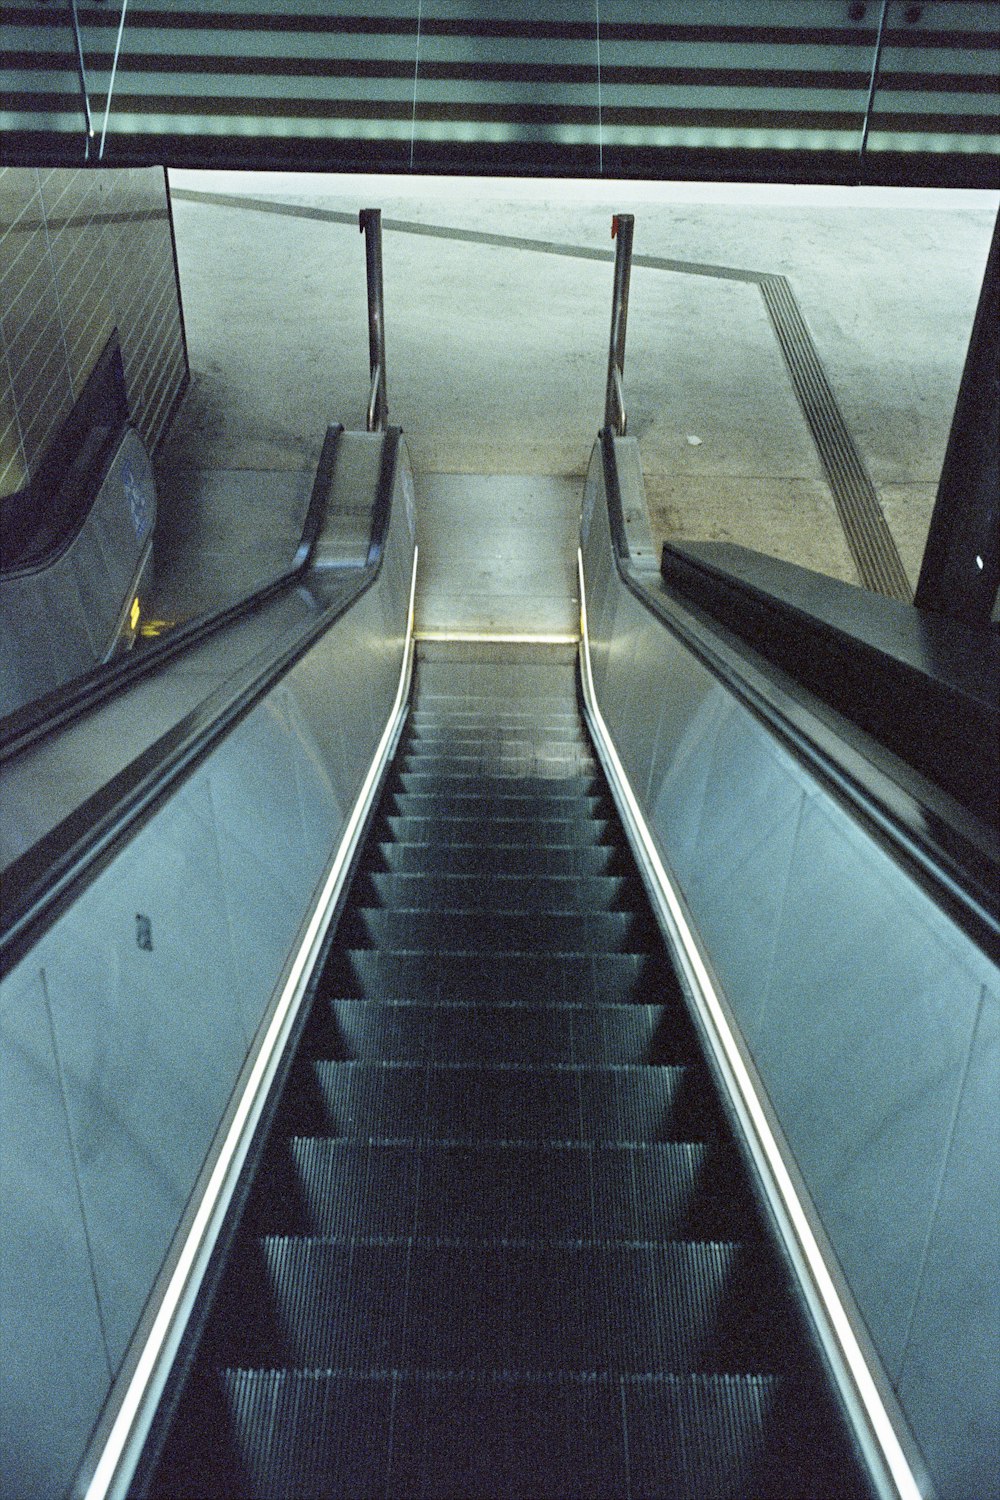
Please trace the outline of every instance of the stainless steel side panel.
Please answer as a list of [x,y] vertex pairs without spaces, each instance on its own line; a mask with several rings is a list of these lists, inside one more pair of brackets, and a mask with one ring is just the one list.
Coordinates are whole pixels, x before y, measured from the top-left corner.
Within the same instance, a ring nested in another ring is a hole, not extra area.
[[398,687],[409,611],[413,542],[402,491],[409,478],[402,448],[392,522],[380,578],[197,769],[22,960],[0,987],[0,1407],[2,1500],[47,1500],[66,1491],[149,1296],[254,1038],[317,890],[330,865],[391,710]]
[[941,1496],[957,1499],[998,1494],[1000,1301],[997,1228],[1000,1223],[1000,972],[893,857],[621,581],[613,560],[599,453],[587,481],[583,556],[595,686],[600,708],[664,863],[676,881],[848,1285]]

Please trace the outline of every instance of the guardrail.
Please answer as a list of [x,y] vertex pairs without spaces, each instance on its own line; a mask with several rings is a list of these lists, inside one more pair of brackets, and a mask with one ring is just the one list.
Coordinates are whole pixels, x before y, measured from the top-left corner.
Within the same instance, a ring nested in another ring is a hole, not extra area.
[[627,431],[627,415],[624,397],[623,378],[634,221],[632,214],[617,214],[612,218],[612,238],[617,241],[605,406],[604,426],[619,436],[625,436]]
[[359,228],[365,239],[368,298],[368,326],[371,381],[366,423],[368,432],[385,431],[388,420],[386,373],[384,301],[381,236],[381,209],[361,209],[359,216]]

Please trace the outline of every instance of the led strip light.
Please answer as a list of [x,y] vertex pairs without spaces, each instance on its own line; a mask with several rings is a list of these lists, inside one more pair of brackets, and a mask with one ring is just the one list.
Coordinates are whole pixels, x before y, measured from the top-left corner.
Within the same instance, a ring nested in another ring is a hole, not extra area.
[[597,703],[591,665],[582,549],[577,549],[581,610],[581,674],[586,708],[620,807],[640,849],[653,883],[653,891],[698,1005],[710,1044],[765,1185],[784,1238],[799,1271],[801,1285],[850,1410],[859,1442],[884,1500],[927,1500],[928,1493],[917,1481],[865,1357],[793,1181],[709,971],[672,882],[667,873]]
[[[413,628],[417,559],[414,549],[404,650],[399,684],[392,710],[301,943],[291,967],[166,1288],[95,1469],[84,1493],[87,1500],[104,1500],[125,1496],[152,1416],[151,1399],[158,1400],[198,1292],[290,1032],[300,1008],[389,754],[408,692],[413,653]],[[127,1453],[132,1462],[122,1464]]]

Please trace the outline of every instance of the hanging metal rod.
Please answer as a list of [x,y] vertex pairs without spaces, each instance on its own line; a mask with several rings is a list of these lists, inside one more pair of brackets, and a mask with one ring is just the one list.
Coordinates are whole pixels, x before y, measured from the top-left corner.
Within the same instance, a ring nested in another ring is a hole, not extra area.
[[85,144],[84,161],[90,161],[90,146],[95,134],[92,118],[86,76],[85,63],[76,0],[69,0],[69,10],[75,45],[75,52],[85,126]]
[[862,134],[859,151],[859,160],[863,162],[867,148],[872,112],[877,85],[884,39],[889,0],[883,0],[871,73]]
[[115,83],[125,23],[128,0],[122,0],[122,7],[106,102],[98,156],[98,160],[103,160],[112,96]]

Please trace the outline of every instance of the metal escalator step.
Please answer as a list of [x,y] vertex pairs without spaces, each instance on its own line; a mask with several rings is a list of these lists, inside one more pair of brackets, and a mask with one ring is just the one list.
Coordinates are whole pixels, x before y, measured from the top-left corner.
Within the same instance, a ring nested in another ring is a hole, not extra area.
[[555,692],[533,692],[517,690],[490,692],[436,692],[418,689],[414,707],[414,714],[484,713],[488,715],[509,710],[525,713],[543,714],[554,713],[577,717],[579,712],[575,689]]
[[490,948],[496,954],[518,952],[563,953],[643,951],[660,936],[648,912],[601,911],[584,914],[576,912],[449,911],[431,907],[404,909],[362,908],[347,911],[339,929],[343,941],[351,946],[369,946],[401,951],[481,953]]
[[415,1148],[365,1139],[349,1139],[318,1136],[291,1136],[274,1145],[254,1186],[245,1228],[257,1234],[312,1235],[334,1237],[395,1238],[412,1232],[419,1199],[422,1153]]
[[583,795],[562,790],[559,783],[553,783],[547,791],[520,792],[494,788],[492,784],[484,781],[477,792],[463,788],[453,790],[441,788],[432,792],[399,791],[390,789],[384,803],[384,810],[391,815],[416,818],[454,818],[477,819],[483,823],[514,819],[533,820],[570,819],[581,821],[597,818],[608,819],[611,806],[608,794]]
[[535,1142],[585,1141],[596,1144],[712,1139],[725,1134],[718,1107],[705,1090],[702,1073],[685,1065],[635,1066],[457,1064],[428,1066],[314,1059],[294,1069],[282,1107],[285,1133],[404,1142],[446,1141]]
[[377,1000],[397,998],[478,1003],[499,999],[527,1003],[543,1000],[553,1003],[578,1002],[594,1005],[663,1002],[680,995],[678,982],[662,951],[639,954],[593,954],[560,956],[516,954],[454,955],[434,953],[390,954],[338,944],[323,978],[322,994]]
[[549,1242],[426,1240],[408,1234],[391,1239],[266,1236],[247,1243],[242,1252],[243,1274],[222,1295],[237,1301],[239,1316],[228,1318],[228,1337],[220,1352],[227,1364],[367,1370],[429,1370],[646,1374],[653,1372],[768,1373],[783,1356],[774,1325],[787,1309],[772,1278],[767,1248],[726,1242],[670,1241],[660,1244],[594,1241]]
[[759,1219],[745,1191],[733,1186],[740,1170],[734,1146],[683,1142],[623,1147],[572,1145],[425,1144],[416,1147],[370,1141],[297,1136],[287,1139],[273,1154],[255,1189],[249,1224],[257,1235],[305,1235],[335,1237],[503,1240],[664,1242],[671,1239],[717,1241],[760,1237]]
[[562,702],[541,701],[530,697],[521,698],[505,695],[487,700],[455,699],[431,703],[418,697],[411,707],[406,723],[407,731],[413,731],[443,723],[447,724],[462,718],[495,720],[499,719],[542,720],[552,718],[565,725],[573,732],[585,733],[578,703],[567,700]]
[[447,713],[414,711],[407,725],[414,736],[470,735],[482,736],[519,735],[573,737],[581,732],[579,713],[533,709],[510,705],[497,705],[491,710],[455,710]]
[[564,765],[554,765],[549,775],[518,773],[503,775],[498,771],[440,771],[429,766],[418,765],[416,770],[397,772],[390,784],[392,792],[421,792],[434,796],[468,796],[496,798],[503,796],[557,796],[561,798],[590,798],[607,794],[603,779],[593,772],[584,775]]
[[534,1500],[601,1500],[627,1492],[621,1393],[616,1383],[590,1378],[540,1381],[503,1375],[474,1378],[446,1372],[429,1376],[394,1373],[365,1377],[322,1371],[227,1370],[222,1374],[230,1423],[237,1434],[250,1494],[318,1500],[332,1495],[449,1497],[454,1500],[488,1496],[530,1496]]
[[169,1496],[201,1494],[207,1500],[238,1495],[263,1500],[325,1500],[332,1496],[367,1497],[391,1493],[386,1487],[392,1466],[393,1412],[396,1400],[396,1382],[391,1375],[355,1376],[326,1371],[227,1369],[219,1373],[219,1391],[207,1391],[204,1404],[212,1403],[219,1411],[218,1431],[208,1451],[227,1439],[231,1451],[211,1473],[200,1472],[194,1477],[199,1489],[177,1488]]
[[417,817],[390,814],[383,817],[382,822],[393,839],[415,844],[570,845],[606,843],[618,839],[617,831],[609,819],[562,817],[467,817],[440,815]]
[[555,912],[621,911],[635,908],[644,899],[641,884],[633,877],[616,876],[494,875],[487,881],[479,875],[378,873],[363,874],[354,891],[355,899],[365,905],[379,904],[385,907],[437,907],[456,910],[495,910]]
[[689,1062],[699,1054],[691,1025],[682,1006],[644,1004],[590,1007],[575,1004],[433,1003],[406,1000],[370,1001],[332,997],[315,1004],[303,1042],[304,1055],[335,1061],[349,1060],[422,1063],[493,1062],[553,1064],[563,1062],[599,1065],[658,1065]]
[[687,1377],[650,1375],[622,1383],[623,1422],[628,1435],[630,1495],[661,1500],[716,1500],[721,1497],[767,1500],[808,1500],[808,1492],[780,1489],[765,1480],[767,1450],[777,1404],[789,1382],[775,1375],[697,1375]]
[[[410,1495],[427,1497],[528,1496],[543,1500],[603,1500],[615,1494],[641,1500],[829,1500],[830,1490],[801,1474],[802,1453],[784,1442],[784,1409],[800,1394],[796,1385],[778,1375],[674,1374],[611,1377],[599,1374],[536,1378],[500,1373],[358,1373],[323,1370],[225,1369],[217,1376],[241,1494],[323,1500],[332,1495]],[[850,1500],[842,1488],[837,1500]]]
[[526,758],[550,756],[554,759],[579,759],[588,765],[595,762],[590,742],[583,730],[565,726],[540,731],[532,726],[498,726],[486,731],[472,727],[424,727],[407,730],[401,745],[401,754],[406,759],[480,760],[484,755],[519,760]]
[[[628,871],[626,878],[635,878],[620,844],[545,846],[528,845],[485,847],[469,845],[450,845],[435,850],[432,867],[439,876],[474,876],[479,880],[525,876],[552,876],[577,879],[599,876],[617,876]],[[371,847],[371,868],[407,874],[425,874],[428,867],[427,846],[384,841]]]
[[805,1372],[792,1366],[778,1375],[696,1375],[689,1377],[654,1374],[623,1380],[623,1414],[629,1441],[630,1493],[636,1497],[660,1497],[664,1500],[713,1500],[722,1496],[745,1500],[872,1500],[872,1491],[863,1478],[839,1420],[831,1410],[829,1395],[815,1371]]
[[491,777],[487,774],[468,777],[408,774],[400,780],[392,780],[386,791],[400,813],[421,813],[446,808],[461,814],[474,813],[476,807],[493,807],[503,816],[564,816],[570,808],[576,808],[577,813],[592,816],[599,809],[605,818],[613,802],[603,784],[594,777]]
[[562,713],[578,714],[578,702],[575,685],[570,679],[552,691],[532,691],[530,684],[522,688],[521,683],[504,685],[483,683],[479,691],[471,689],[466,685],[460,690],[444,690],[432,688],[425,683],[418,685],[413,704],[413,712],[438,713],[457,711],[490,711],[510,707],[525,711],[554,709]]
[[411,746],[399,757],[398,770],[402,777],[416,774],[463,778],[539,778],[545,780],[573,777],[600,778],[598,763],[592,754],[581,747],[554,745],[537,748],[527,745],[513,750],[489,740],[484,740],[474,744],[466,741],[460,749],[453,745],[432,748]]

